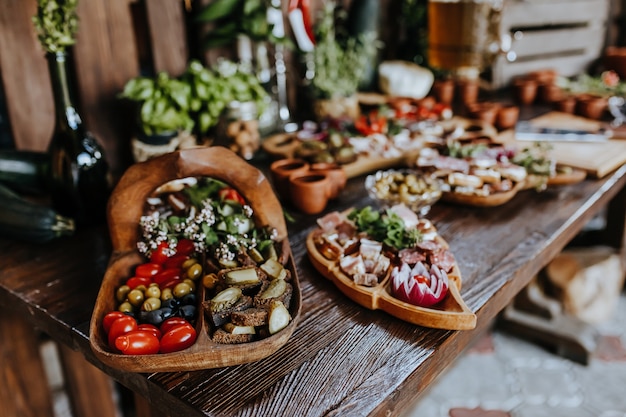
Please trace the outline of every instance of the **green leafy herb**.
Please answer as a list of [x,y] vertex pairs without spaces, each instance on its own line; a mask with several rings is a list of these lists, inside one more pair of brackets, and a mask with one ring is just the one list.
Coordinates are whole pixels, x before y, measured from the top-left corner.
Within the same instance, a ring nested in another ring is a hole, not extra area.
[[75,35],[78,29],[78,18],[76,12],[78,0],[38,0],[37,14],[32,19],[38,35],[39,40],[44,49],[49,53],[64,52],[66,48],[75,44]]
[[370,205],[360,209],[355,209],[348,214],[348,218],[354,222],[359,232],[365,233],[373,239],[383,243],[398,250],[413,247],[422,240],[421,232],[417,229],[407,229],[402,219],[396,214],[388,210],[383,213],[373,209]]

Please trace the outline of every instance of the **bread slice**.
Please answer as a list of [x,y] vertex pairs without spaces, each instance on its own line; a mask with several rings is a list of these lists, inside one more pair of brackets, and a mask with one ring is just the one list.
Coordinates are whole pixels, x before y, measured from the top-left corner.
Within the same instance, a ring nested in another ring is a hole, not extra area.
[[249,308],[243,311],[233,312],[231,315],[231,320],[234,325],[239,326],[262,326],[267,324],[268,312],[265,308]]
[[255,335],[251,334],[233,334],[225,331],[221,328],[216,330],[213,334],[212,340],[216,343],[225,344],[238,344],[251,342],[254,338]]

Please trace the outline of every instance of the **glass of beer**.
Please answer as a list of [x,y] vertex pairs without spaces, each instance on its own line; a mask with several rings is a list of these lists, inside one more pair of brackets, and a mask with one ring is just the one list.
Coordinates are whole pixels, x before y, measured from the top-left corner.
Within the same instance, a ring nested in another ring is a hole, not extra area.
[[430,66],[457,74],[468,73],[478,73],[491,64],[500,50],[500,23],[503,4],[503,0],[428,0],[428,59]]

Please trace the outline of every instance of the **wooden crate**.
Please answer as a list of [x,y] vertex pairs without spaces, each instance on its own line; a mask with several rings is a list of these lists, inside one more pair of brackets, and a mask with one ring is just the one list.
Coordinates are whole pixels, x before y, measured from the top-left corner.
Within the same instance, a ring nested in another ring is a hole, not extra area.
[[563,76],[572,76],[587,71],[592,63],[601,56],[605,44],[606,26],[609,19],[610,0],[506,0],[500,30],[502,34],[508,34],[513,38],[512,49],[518,57],[515,61],[509,62],[502,56],[498,58],[493,67],[493,87],[501,87],[506,85],[516,76],[540,69],[550,68],[555,69]]

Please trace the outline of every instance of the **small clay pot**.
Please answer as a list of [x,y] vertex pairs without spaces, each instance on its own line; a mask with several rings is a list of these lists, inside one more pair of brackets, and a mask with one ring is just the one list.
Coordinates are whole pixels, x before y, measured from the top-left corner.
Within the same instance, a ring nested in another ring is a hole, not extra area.
[[481,102],[467,105],[468,114],[471,119],[479,120],[487,124],[491,125],[495,125],[497,116],[500,106],[498,103],[488,102]]
[[522,105],[527,105],[532,104],[535,100],[537,96],[538,85],[537,81],[531,78],[524,78],[519,78],[513,81],[513,88],[514,100],[518,103]]
[[319,163],[313,163],[311,166],[310,172],[315,173],[322,173],[326,174],[329,178],[331,183],[331,189],[329,197],[331,199],[335,199],[340,193],[344,189],[347,182],[347,176],[345,171],[341,165],[334,163],[327,163],[321,162]]
[[540,99],[543,103],[550,104],[554,103],[558,101],[564,97],[564,92],[561,87],[551,82],[544,83],[540,83],[538,92]]
[[514,105],[503,105],[498,109],[495,123],[496,127],[500,130],[504,130],[509,129],[515,126],[519,118],[520,110],[518,106]]
[[287,201],[289,197],[289,179],[292,174],[303,174],[309,172],[310,166],[304,159],[288,158],[284,158],[273,162],[270,166],[270,171],[272,175],[273,184],[275,189],[282,201]]
[[597,120],[601,118],[604,114],[608,107],[608,100],[605,98],[596,96],[586,95],[578,98],[576,105],[576,113],[582,116],[590,119]]
[[289,191],[292,203],[298,210],[306,214],[312,215],[321,213],[325,209],[332,192],[333,186],[327,174],[310,171],[303,173],[297,173],[292,175],[289,180]]
[[538,70],[532,71],[527,74],[527,78],[536,80],[540,84],[553,84],[556,80],[558,76],[558,71],[554,69],[542,69]]
[[464,104],[466,106],[470,104],[476,103],[480,91],[479,84],[478,80],[465,79],[461,79],[456,81],[456,91],[458,92],[457,96],[463,105]]
[[626,79],[626,47],[609,46],[605,48],[603,59],[603,63],[607,70],[613,70],[619,75],[620,79]]
[[436,100],[440,103],[450,105],[454,98],[455,88],[454,81],[450,79],[443,79],[434,81],[432,88],[432,92]]
[[577,100],[574,96],[566,96],[554,102],[554,109],[560,112],[571,114],[573,114],[575,111]]

